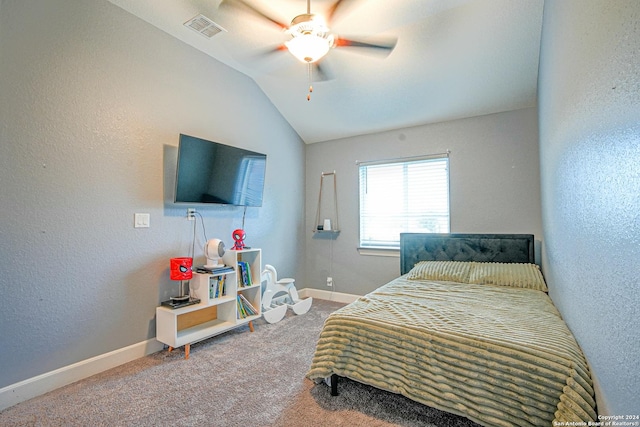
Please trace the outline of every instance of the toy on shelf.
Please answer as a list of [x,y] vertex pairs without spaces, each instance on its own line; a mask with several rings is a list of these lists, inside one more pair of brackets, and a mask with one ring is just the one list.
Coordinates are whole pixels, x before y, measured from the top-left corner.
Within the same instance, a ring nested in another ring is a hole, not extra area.
[[[267,284],[262,298],[263,316],[268,323],[274,323],[278,322],[284,318],[287,308],[291,308],[299,316],[308,312],[312,303],[312,296],[301,300],[298,295],[294,279],[288,278],[278,280],[276,269],[272,266],[267,264],[261,275],[263,279],[266,279]],[[280,297],[282,298],[274,298],[279,294],[287,294]]]
[[244,230],[242,229],[237,229],[233,231],[232,236],[234,240],[234,245],[232,249],[235,250],[241,250],[245,248],[244,239],[246,238],[246,234]]

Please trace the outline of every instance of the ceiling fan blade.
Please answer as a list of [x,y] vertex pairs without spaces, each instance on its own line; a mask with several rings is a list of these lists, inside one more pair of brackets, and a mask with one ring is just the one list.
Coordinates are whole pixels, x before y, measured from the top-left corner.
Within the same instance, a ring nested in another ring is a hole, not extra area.
[[333,73],[331,72],[330,68],[326,63],[326,61],[321,62],[312,63],[313,67],[312,81],[327,81],[332,80],[335,78]]
[[369,41],[355,40],[338,37],[335,40],[335,47],[349,47],[368,48],[380,53],[386,55],[390,54],[395,47],[397,43],[397,38],[393,38],[381,40],[373,40]]
[[233,7],[240,8],[247,10],[256,16],[271,22],[283,30],[289,28],[289,25],[286,24],[271,16],[243,0],[224,0],[222,5],[228,5]]
[[328,23],[332,23],[336,18],[339,14],[343,14],[350,3],[352,5],[358,1],[354,0],[337,0],[330,6],[326,13],[325,17]]
[[288,50],[285,45],[280,45],[275,47],[261,50],[261,51],[254,53],[254,55],[253,56],[257,58],[261,57],[265,57],[278,52],[283,51],[288,51]]

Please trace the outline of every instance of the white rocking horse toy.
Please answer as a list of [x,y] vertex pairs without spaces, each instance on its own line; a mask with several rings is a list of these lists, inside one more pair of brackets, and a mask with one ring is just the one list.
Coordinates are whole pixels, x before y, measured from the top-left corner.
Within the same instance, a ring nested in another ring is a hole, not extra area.
[[[311,297],[306,298],[301,300],[298,295],[293,278],[277,279],[277,270],[272,266],[267,264],[261,275],[264,281],[265,278],[267,283],[262,299],[263,316],[268,323],[276,323],[283,319],[289,306],[295,314],[300,315],[307,313],[311,307],[312,301]],[[284,302],[280,303],[274,297],[283,293],[288,294],[281,300]]]

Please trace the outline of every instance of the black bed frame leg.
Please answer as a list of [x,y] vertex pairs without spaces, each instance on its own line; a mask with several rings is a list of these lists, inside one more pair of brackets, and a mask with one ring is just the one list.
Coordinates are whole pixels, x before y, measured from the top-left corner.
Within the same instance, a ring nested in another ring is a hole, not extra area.
[[330,383],[331,381],[331,396],[338,396],[338,378],[339,378],[337,374],[333,374],[332,373]]

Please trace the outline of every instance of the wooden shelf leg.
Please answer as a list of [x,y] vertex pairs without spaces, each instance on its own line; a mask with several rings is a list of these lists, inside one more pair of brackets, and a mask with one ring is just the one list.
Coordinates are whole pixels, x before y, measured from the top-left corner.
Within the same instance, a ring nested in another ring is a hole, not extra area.
[[252,321],[251,320],[248,324],[249,326],[250,332],[254,332],[254,326]]
[[190,344],[188,343],[189,344],[185,344],[185,360],[188,359],[189,359],[190,349]]
[[168,352],[172,352],[173,348],[174,347],[168,346]]

